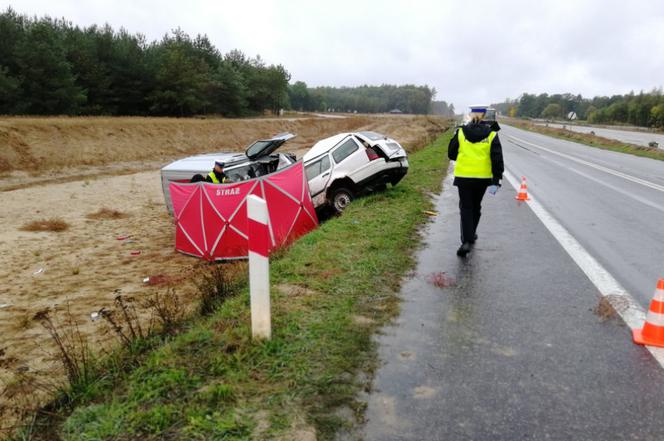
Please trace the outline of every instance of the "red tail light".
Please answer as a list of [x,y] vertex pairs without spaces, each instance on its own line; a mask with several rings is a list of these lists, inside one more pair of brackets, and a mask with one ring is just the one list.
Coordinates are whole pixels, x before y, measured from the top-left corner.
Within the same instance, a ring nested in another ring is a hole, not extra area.
[[369,161],[372,161],[380,158],[380,156],[371,148],[366,148],[365,150],[368,157]]

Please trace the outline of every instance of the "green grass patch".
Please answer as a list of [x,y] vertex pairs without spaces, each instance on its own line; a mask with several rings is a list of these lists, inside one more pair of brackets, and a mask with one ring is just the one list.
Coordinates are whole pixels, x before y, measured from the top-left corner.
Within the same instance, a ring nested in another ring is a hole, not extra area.
[[60,411],[65,417],[57,434],[64,440],[94,440],[173,439],[206,440],[291,439],[294,431],[315,429],[319,440],[330,440],[339,428],[354,424],[361,419],[365,404],[356,399],[359,389],[369,387],[367,379],[376,366],[376,350],[372,335],[398,312],[398,289],[404,274],[414,266],[414,252],[419,246],[418,228],[428,220],[424,211],[432,208],[431,193],[439,192],[448,164],[446,152],[451,134],[449,130],[429,146],[410,156],[410,172],[401,183],[385,192],[356,200],[341,217],[331,219],[271,260],[272,283],[273,339],[265,342],[253,342],[250,337],[250,316],[248,291],[228,299],[210,316],[196,320],[183,332],[144,354],[137,368],[124,372],[109,373],[110,379],[99,383],[93,394],[86,394],[74,408]]
[[560,128],[549,127],[538,125],[528,121],[510,119],[507,123],[508,124],[518,128],[570,141],[581,143],[591,147],[643,157],[660,160],[664,160],[664,150],[656,148],[627,144],[619,141],[590,134],[576,132]]

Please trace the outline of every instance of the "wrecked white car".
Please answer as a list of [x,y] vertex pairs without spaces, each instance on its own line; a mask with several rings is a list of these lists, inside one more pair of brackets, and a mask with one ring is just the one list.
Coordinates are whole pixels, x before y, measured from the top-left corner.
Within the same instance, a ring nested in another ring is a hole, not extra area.
[[289,133],[282,133],[270,138],[256,141],[249,146],[244,153],[228,152],[213,153],[194,156],[178,160],[167,165],[161,169],[161,181],[168,212],[173,213],[169,187],[170,182],[188,183],[196,174],[205,176],[213,169],[215,161],[225,162],[224,173],[231,182],[238,182],[266,175],[288,166],[296,162],[295,156],[289,153],[274,153],[278,148],[296,135]]
[[393,139],[378,133],[367,131],[343,133],[319,141],[305,154],[303,158],[310,191],[315,207],[331,206],[338,213],[342,212],[357,195],[377,190],[385,189],[388,183],[394,186],[407,174],[409,165],[406,152],[400,144]]

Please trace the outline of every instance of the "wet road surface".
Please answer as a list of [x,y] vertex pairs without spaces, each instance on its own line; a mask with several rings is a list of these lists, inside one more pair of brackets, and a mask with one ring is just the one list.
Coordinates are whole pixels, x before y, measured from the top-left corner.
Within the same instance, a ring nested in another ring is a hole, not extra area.
[[401,294],[403,301],[400,317],[379,336],[381,368],[377,371],[372,391],[367,397],[367,421],[362,434],[364,440],[615,440],[619,439],[664,440],[664,372],[645,349],[632,343],[630,330],[617,317],[600,317],[595,311],[599,298],[597,290],[525,204],[519,205],[514,199],[515,191],[506,184],[495,197],[486,194],[477,247],[465,261],[454,255],[459,243],[457,193],[448,183],[437,204],[440,215],[425,230],[425,246],[419,253],[415,275],[404,283]]
[[[649,146],[649,143],[655,141],[660,149],[664,149],[664,135],[656,133],[652,133],[645,131],[624,130],[587,126],[583,126],[568,124],[564,127],[569,130],[581,133],[589,133],[594,132],[597,136],[620,141],[627,143],[644,146]],[[563,128],[562,124],[551,123],[545,124],[540,123],[537,125],[547,125],[554,128]]]
[[646,310],[659,277],[664,277],[664,161],[657,160],[598,149],[506,126],[499,133],[504,152],[506,166],[514,176],[527,176],[529,189],[539,201],[627,290]]

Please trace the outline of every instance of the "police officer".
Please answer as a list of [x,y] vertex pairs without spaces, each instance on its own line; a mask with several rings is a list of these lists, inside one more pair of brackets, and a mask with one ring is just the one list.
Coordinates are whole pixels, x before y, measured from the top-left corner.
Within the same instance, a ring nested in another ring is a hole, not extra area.
[[229,182],[223,170],[225,163],[220,161],[215,161],[214,169],[205,177],[205,181],[210,183],[219,184]]
[[497,133],[500,128],[496,122],[483,121],[486,114],[487,106],[471,106],[470,121],[462,127],[458,128],[449,144],[448,151],[448,159],[456,161],[454,172],[454,185],[458,187],[461,224],[461,245],[457,252],[458,256],[465,257],[471,250],[477,238],[476,230],[481,216],[481,203],[487,187],[493,195],[501,185],[501,181],[504,168],[502,149]]

